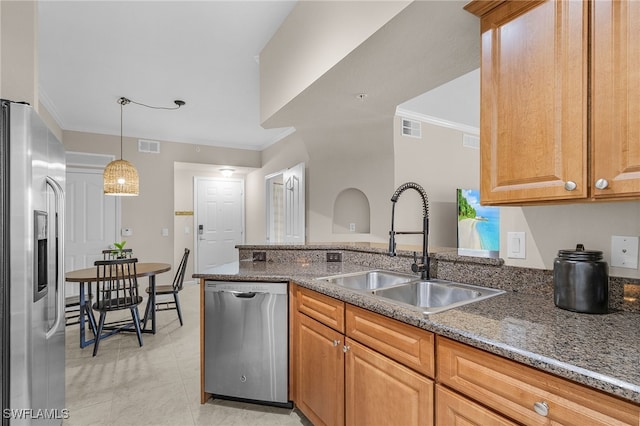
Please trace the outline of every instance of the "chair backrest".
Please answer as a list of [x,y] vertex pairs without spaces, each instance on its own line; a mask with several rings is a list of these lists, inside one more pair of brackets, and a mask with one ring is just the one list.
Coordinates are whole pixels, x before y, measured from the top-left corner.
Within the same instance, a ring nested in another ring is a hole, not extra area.
[[139,303],[139,293],[136,272],[136,268],[137,258],[128,258],[124,259],[118,259],[95,261],[98,286],[97,299],[96,307],[100,310],[116,310],[128,308]]
[[186,247],[181,261],[175,274],[172,286],[175,291],[178,291],[182,289],[187,264],[190,250]]
[[117,259],[119,254],[122,253],[123,258],[131,258],[132,256],[132,251],[131,247],[126,249],[122,249],[121,251],[117,249],[110,249],[102,250],[103,258],[105,260]]

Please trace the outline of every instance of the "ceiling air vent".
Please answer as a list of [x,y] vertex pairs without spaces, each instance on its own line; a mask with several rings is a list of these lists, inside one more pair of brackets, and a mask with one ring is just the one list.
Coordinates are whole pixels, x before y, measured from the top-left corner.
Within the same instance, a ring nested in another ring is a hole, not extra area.
[[156,141],[144,140],[139,139],[138,142],[138,150],[139,152],[148,153],[153,153],[157,154],[160,153],[160,142]]
[[402,135],[417,138],[421,138],[421,122],[402,118]]

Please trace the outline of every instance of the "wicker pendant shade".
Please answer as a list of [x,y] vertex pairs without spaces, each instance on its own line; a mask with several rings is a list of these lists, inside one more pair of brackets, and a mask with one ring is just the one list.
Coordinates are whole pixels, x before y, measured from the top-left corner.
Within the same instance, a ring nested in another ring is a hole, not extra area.
[[139,195],[139,178],[137,170],[130,162],[123,160],[122,155],[123,132],[122,129],[122,114],[123,106],[130,102],[127,98],[121,97],[117,100],[121,107],[121,133],[120,137],[121,151],[121,159],[110,162],[105,168],[103,175],[103,187],[105,195],[122,196],[135,196]]
[[130,162],[121,159],[113,161],[107,165],[103,173],[104,187],[104,195],[130,196],[135,196],[139,195],[139,179],[137,170]]

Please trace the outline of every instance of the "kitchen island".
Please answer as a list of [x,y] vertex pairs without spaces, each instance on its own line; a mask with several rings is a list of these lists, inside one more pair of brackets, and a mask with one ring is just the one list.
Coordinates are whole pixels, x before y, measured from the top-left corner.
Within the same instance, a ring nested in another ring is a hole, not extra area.
[[281,262],[254,262],[250,260],[242,260],[193,276],[202,280],[282,282],[287,281],[346,303],[419,328],[450,339],[589,387],[637,405],[640,403],[640,326],[640,314],[633,312],[618,311],[605,315],[578,314],[557,308],[548,293],[536,295],[513,291],[485,300],[436,314],[425,316],[417,310],[406,308],[376,296],[338,286],[315,278],[329,275],[370,270],[370,265],[345,262],[334,263],[313,261]]

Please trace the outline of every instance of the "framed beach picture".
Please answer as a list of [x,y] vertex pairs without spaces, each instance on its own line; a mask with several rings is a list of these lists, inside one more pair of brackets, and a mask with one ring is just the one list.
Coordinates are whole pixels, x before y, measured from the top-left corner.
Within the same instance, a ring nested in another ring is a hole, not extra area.
[[480,205],[480,198],[478,190],[468,189],[457,189],[457,208],[458,212],[457,231],[457,240],[458,254],[462,255],[484,257],[498,257],[500,246],[500,208],[484,206]]

